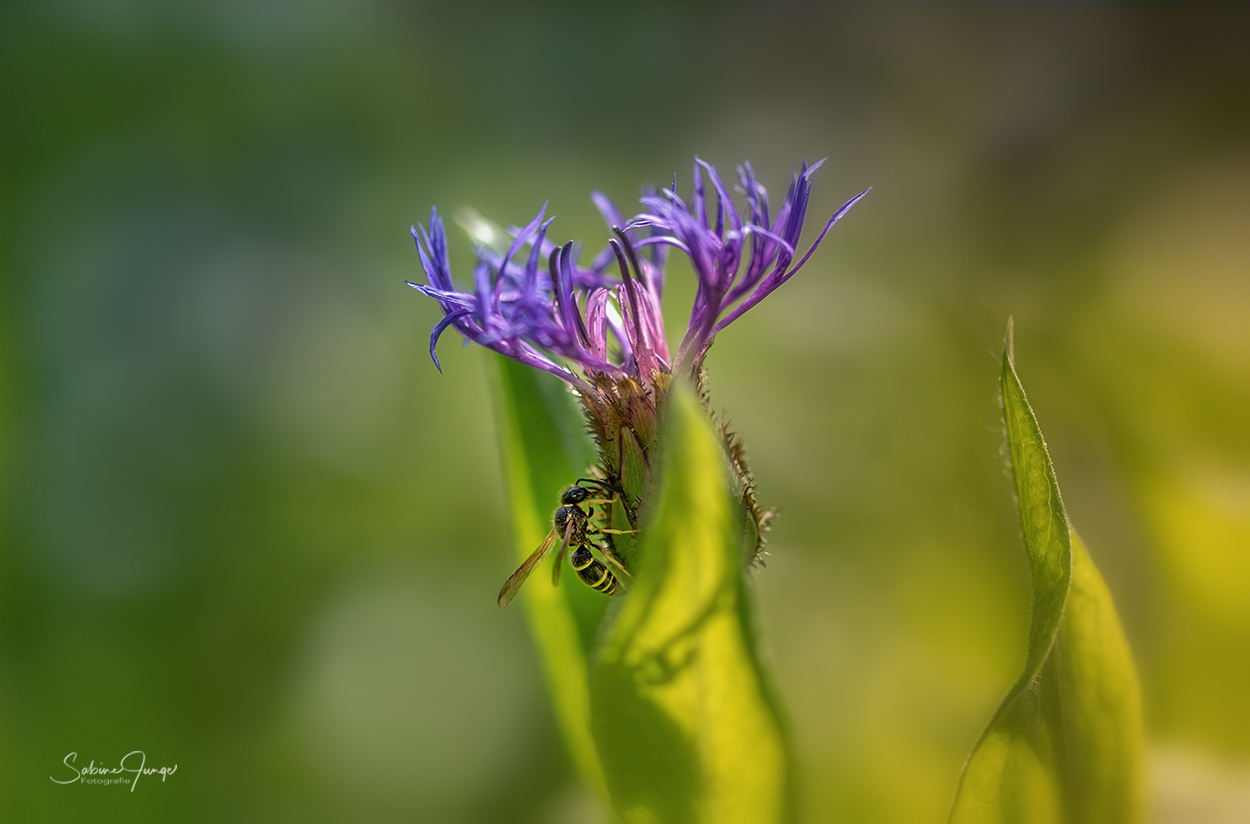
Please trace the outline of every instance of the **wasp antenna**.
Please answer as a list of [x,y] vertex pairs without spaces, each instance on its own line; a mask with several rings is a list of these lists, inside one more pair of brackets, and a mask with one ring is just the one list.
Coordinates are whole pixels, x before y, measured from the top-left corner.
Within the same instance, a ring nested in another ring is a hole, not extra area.
[[586,485],[595,486],[618,493],[622,491],[609,481],[592,478],[579,478],[576,482],[577,485]]

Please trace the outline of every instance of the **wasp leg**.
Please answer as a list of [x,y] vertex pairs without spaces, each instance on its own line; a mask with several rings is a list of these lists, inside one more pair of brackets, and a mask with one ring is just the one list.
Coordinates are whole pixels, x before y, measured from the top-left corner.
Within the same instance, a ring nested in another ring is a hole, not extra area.
[[606,560],[628,579],[632,580],[632,575],[625,567],[621,560],[611,548],[597,547]]

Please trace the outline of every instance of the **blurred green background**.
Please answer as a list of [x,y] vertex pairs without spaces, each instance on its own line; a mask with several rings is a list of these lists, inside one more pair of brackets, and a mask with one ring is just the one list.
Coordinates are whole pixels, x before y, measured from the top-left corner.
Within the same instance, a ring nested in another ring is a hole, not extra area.
[[[1015,315],[1017,364],[1049,440],[1069,512],[1115,595],[1141,670],[1151,751],[1151,807],[1157,822],[1244,821],[1250,810],[1250,55],[1244,9],[1118,8],[1095,4],[607,7],[433,4],[55,2],[0,9],[0,364],[3,370],[2,775],[3,820],[603,822],[564,754],[519,610],[498,611],[494,594],[513,566],[482,353],[444,339],[440,377],[425,350],[438,307],[401,284],[421,273],[408,225],[468,204],[502,223],[527,221],[550,198],[555,238],[607,239],[588,192],[601,188],[628,209],[643,182],[688,184],[694,153],[729,169],[747,157],[778,200],[799,161],[831,156],[815,182],[813,224],[862,187],[875,186],[796,279],[720,337],[709,359],[713,405],[726,409],[748,445],[765,505],[780,506],[768,567],[758,578],[768,638],[793,725],[807,821],[943,822],[964,758],[1023,663],[1028,577],[1003,462],[995,380],[1006,317]],[[110,765],[135,748],[178,773],[125,788],[52,784],[67,753]],[[680,327],[692,290],[675,268],[670,327]],[[462,282],[470,278],[468,241],[452,229],[452,261]]]

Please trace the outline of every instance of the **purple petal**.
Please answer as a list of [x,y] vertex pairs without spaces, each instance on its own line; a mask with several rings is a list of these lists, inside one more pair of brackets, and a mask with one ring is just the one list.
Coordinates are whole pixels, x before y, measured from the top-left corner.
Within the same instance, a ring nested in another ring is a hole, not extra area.
[[518,231],[499,267],[499,272],[502,274],[512,256],[522,248],[533,236],[542,222],[548,203],[545,202],[536,217],[522,229]]
[[537,236],[531,246],[531,252],[525,266],[522,284],[522,290],[526,298],[537,297],[539,286],[539,280],[538,276],[541,250],[543,246],[547,229],[555,217],[544,222],[538,227]]
[[619,210],[610,198],[600,192],[596,191],[591,194],[592,201],[603,217],[609,228],[616,227],[625,227],[625,222]]
[[787,278],[796,272],[801,268],[834,225],[861,199],[872,189],[869,187],[849,200],[835,212],[817,238],[796,266],[794,266],[786,276]]
[[718,206],[720,211],[718,217],[716,233],[723,237],[723,230],[726,217],[728,217],[731,226],[735,232],[740,232],[742,227],[741,220],[732,201],[718,175],[713,165],[696,157],[696,162],[708,171],[709,176],[718,194]]
[[666,245],[675,247],[690,255],[689,247],[679,239],[665,235],[656,235],[639,241],[634,245],[639,248],[643,247],[659,245]]
[[436,345],[441,335],[446,329],[449,326],[461,318],[471,314],[471,310],[463,309],[444,316],[435,326],[431,334],[429,350],[434,363],[441,375],[441,365],[436,354]]
[[818,237],[798,264],[789,270],[775,270],[761,282],[754,292],[715,326],[713,334],[718,333],[790,278],[803,266],[831,228],[861,199],[872,189],[869,187],[848,201],[834,213]]
[[[700,167],[698,163],[698,159],[696,156],[696,162],[694,166],[693,179],[693,205],[692,212],[697,221],[703,228],[707,228],[707,216],[705,200],[705,192]],[[676,190],[676,185],[674,185],[674,195]]]
[[588,330],[591,351],[599,358],[603,360],[607,360],[607,337],[606,333],[607,321],[607,305],[611,292],[603,287],[591,292],[586,301],[586,322]]
[[461,307],[470,308],[474,305],[474,297],[456,292],[451,292],[416,283],[405,281],[406,284],[427,296]]
[[574,288],[574,283],[572,259],[573,246],[571,242],[565,245],[561,258],[560,279],[560,291],[565,300],[563,305],[571,316],[573,323],[570,327],[571,331],[575,331],[582,346],[589,348],[589,337],[583,321]]

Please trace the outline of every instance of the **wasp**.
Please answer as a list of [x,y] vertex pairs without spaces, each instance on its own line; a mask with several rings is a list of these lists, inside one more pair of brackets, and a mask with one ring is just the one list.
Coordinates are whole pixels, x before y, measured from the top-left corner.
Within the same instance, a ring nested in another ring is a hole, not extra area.
[[[589,522],[594,513],[593,503],[609,503],[617,499],[614,491],[603,482],[592,479],[580,479],[561,494],[561,506],[554,512],[553,528],[539,546],[506,581],[498,596],[499,607],[503,608],[507,606],[533,571],[559,543],[560,548],[552,570],[553,586],[558,584],[563,560],[567,550],[572,547],[569,561],[579,578],[592,589],[608,595],[623,594],[624,588],[620,578],[592,553],[586,536],[599,532],[626,535],[626,530],[592,529]],[[600,548],[600,552],[626,578],[631,576],[614,554]],[[592,499],[595,486],[601,487],[600,491],[609,493],[613,497]],[[587,505],[587,510],[582,509],[583,504]]]

